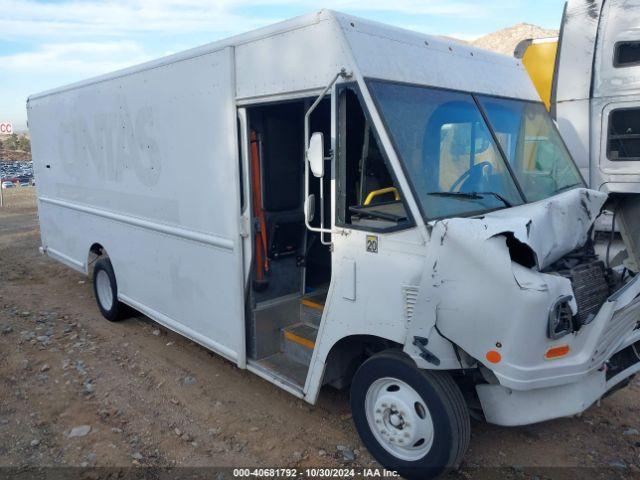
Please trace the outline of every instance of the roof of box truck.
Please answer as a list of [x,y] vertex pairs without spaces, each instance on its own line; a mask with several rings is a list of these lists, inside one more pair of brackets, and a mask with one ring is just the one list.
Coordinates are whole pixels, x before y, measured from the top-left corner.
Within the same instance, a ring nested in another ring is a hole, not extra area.
[[[239,84],[236,98],[252,98],[298,91],[312,91],[326,85],[333,75],[343,67],[354,72],[356,76],[375,78],[540,101],[519,59],[476,48],[440,37],[427,35],[371,21],[329,10],[318,11],[141,64],[30,96],[29,100],[110,80],[200,56],[229,47],[236,49],[236,80]],[[298,71],[292,70],[290,63],[305,54],[315,67],[311,71],[298,63]],[[260,48],[248,48],[268,43]],[[260,85],[256,84],[257,79],[262,79]],[[248,87],[248,81],[255,82]]]

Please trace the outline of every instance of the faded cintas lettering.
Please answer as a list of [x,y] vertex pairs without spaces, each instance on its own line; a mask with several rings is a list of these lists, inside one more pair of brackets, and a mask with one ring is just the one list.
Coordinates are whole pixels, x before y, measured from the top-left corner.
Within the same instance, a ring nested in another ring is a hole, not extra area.
[[88,120],[79,114],[62,123],[59,138],[59,153],[65,172],[72,177],[78,177],[87,170],[93,170],[100,180],[120,182],[129,169],[144,186],[153,186],[158,183],[162,169],[161,153],[153,134],[154,120],[152,107],[144,106],[131,115],[125,101],[121,98],[117,110],[98,114]]

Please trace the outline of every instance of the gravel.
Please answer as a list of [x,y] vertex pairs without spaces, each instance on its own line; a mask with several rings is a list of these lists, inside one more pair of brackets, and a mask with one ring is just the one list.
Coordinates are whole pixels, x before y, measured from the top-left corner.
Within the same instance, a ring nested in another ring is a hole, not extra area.
[[344,461],[354,461],[355,459],[355,454],[353,450],[346,446],[342,445],[337,445],[336,448],[342,455]]
[[72,428],[72,429],[67,436],[69,438],[85,437],[91,430],[91,426],[89,425],[82,425]]

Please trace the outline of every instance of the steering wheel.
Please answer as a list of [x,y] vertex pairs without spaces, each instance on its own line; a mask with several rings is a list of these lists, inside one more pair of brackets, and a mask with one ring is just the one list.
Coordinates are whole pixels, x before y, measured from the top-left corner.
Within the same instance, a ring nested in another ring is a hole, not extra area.
[[476,181],[480,180],[482,177],[486,177],[492,173],[493,169],[493,165],[489,161],[484,161],[474,165],[467,170],[454,182],[450,188],[449,192],[455,192],[457,187],[459,187],[464,181],[468,179]]

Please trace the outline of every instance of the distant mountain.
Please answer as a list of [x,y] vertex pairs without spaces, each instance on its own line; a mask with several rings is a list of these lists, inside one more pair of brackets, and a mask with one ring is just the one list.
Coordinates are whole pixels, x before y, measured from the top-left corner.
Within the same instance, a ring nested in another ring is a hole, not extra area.
[[533,39],[555,37],[559,36],[559,31],[552,29],[544,29],[536,25],[525,23],[521,23],[490,33],[468,43],[476,47],[490,50],[495,52],[512,56],[517,45],[520,41],[531,38]]

